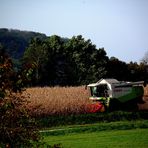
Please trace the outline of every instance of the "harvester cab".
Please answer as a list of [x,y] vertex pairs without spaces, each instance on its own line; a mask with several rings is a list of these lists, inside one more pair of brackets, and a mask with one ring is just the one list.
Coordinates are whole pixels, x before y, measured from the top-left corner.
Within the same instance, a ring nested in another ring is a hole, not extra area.
[[131,108],[137,106],[137,103],[143,103],[143,99],[144,89],[143,87],[144,81],[134,82],[127,82],[119,81],[115,79],[102,79],[97,82],[98,83],[89,84],[88,87],[90,91],[90,95],[89,99],[96,103],[98,102],[103,108],[104,106],[105,110],[110,109],[112,110],[121,109]]

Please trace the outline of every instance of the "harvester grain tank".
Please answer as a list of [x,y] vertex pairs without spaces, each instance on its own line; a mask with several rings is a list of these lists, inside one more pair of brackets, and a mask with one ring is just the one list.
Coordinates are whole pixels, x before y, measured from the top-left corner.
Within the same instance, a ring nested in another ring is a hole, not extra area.
[[98,102],[98,103],[102,105],[105,110],[109,110],[124,109],[131,109],[137,107],[137,103],[143,103],[144,86],[143,88],[144,81],[134,82],[127,82],[119,81],[115,79],[101,79],[96,83],[90,84],[88,85],[90,92],[90,97],[89,99],[96,103]]

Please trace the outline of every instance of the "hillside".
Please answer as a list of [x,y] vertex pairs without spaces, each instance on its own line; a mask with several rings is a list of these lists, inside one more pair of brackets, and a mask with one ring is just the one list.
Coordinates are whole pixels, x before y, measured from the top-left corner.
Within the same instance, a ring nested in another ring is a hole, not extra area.
[[11,58],[16,59],[20,59],[22,56],[26,47],[28,46],[31,39],[35,37],[42,38],[46,38],[46,35],[45,34],[37,33],[39,32],[25,31],[16,30],[12,29],[0,28],[0,43],[5,47],[7,52],[10,56]]

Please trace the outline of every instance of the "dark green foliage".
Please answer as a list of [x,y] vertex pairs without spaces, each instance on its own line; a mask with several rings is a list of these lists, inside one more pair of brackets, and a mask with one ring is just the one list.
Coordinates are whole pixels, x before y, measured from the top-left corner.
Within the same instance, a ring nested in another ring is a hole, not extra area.
[[143,63],[137,64],[139,63],[133,62],[129,62],[131,63],[127,64],[129,73],[128,78],[129,80],[134,81],[144,80],[148,80],[148,65],[146,65]]
[[108,72],[107,74],[109,78],[116,78],[118,80],[127,81],[128,75],[129,73],[127,64],[125,62],[121,61],[114,57],[111,57],[109,60],[109,61],[107,65],[107,72]]
[[[32,77],[34,76],[36,81],[33,83],[38,84],[40,83],[41,76],[41,73],[44,73],[45,68],[45,64],[46,64],[48,60],[48,56],[46,55],[48,55],[47,51],[46,46],[43,41],[38,38],[33,38],[29,46],[26,50],[24,54],[24,65],[28,65],[27,64],[31,65],[32,70],[34,71],[34,75],[32,75]],[[30,72],[28,68],[28,70],[28,75]],[[25,69],[26,71],[26,68]]]
[[[109,59],[104,48],[96,49],[96,46],[92,44],[90,40],[86,40],[80,35],[74,36],[70,39],[65,40],[58,36],[54,35],[49,37],[45,40],[32,40],[29,46],[26,50],[24,55],[25,63],[29,64],[36,65],[36,69],[34,72],[36,80],[31,81],[33,82],[37,81],[39,82],[35,84],[41,85],[56,86],[54,85],[68,86],[81,85],[85,85],[90,83],[95,82],[102,78],[115,78],[122,81],[130,81],[147,80],[147,66],[142,63],[138,65],[137,63],[132,63],[132,62],[128,64],[113,57]],[[40,61],[41,62],[37,62],[37,60]]]
[[6,49],[6,51],[9,56],[13,61],[15,69],[16,70],[18,70],[20,67],[21,62],[20,60],[23,56],[24,52],[26,48],[29,44],[31,39],[37,37],[41,39],[47,38],[46,37],[46,35],[44,34],[33,32],[27,31],[23,31],[11,29],[7,29],[3,28],[4,29],[0,29],[0,42]]
[[95,45],[92,44],[90,40],[86,40],[80,35],[75,37],[75,36],[68,40],[64,40],[60,37],[55,35],[50,37],[45,40],[41,40],[37,41],[33,39],[29,46],[26,50],[24,54],[24,59],[25,63],[36,64],[36,75],[37,75],[36,79],[39,83],[37,84],[42,85],[63,85],[61,86],[70,85],[81,85],[88,84],[88,83],[96,81],[102,77],[106,76],[107,70],[106,72],[106,67],[108,60],[108,58],[104,49],[101,49],[97,50],[95,46]]
[[11,58],[18,59],[20,59],[23,55],[25,49],[28,45],[29,44],[31,39],[35,37],[42,38],[46,38],[46,35],[44,34],[34,32],[24,31],[9,29],[7,29],[3,28],[5,29],[0,29],[0,43],[4,46],[5,46],[7,50],[6,50],[8,54]]
[[46,71],[42,77],[42,81],[44,81],[49,85],[66,85],[68,77],[66,70],[68,69],[68,64],[66,58],[67,57],[63,54],[65,53],[64,48],[64,44],[66,41],[67,40],[63,40],[61,37],[54,35],[52,36],[47,38],[45,42],[46,46],[46,51],[48,52],[47,57],[48,61],[46,63],[46,67],[45,65]]
[[117,80],[126,81],[144,81],[148,80],[148,66],[146,64],[142,63],[139,64],[135,62],[126,63],[114,57],[111,57],[108,62],[106,67],[107,73],[107,77],[110,78],[116,78]]
[[66,44],[66,54],[68,58],[69,56],[69,64],[70,62],[73,69],[71,70],[76,73],[75,74],[73,78],[75,78],[75,80],[74,80],[77,85],[81,84],[82,85],[87,84],[91,82],[94,82],[103,77],[106,75],[106,69],[105,69],[108,59],[108,58],[104,49],[96,49],[96,46],[91,43],[91,40],[86,40],[80,35],[75,37],[72,37]]
[[88,124],[92,124],[98,122],[106,122],[123,121],[125,120],[130,121],[135,120],[148,119],[148,113],[147,111],[139,112],[130,112],[117,111],[113,112],[100,113],[84,114],[77,115],[61,116],[62,115],[58,116],[42,117],[36,118],[36,119],[39,123],[40,127],[48,127],[57,126],[68,125],[81,124],[79,125]]

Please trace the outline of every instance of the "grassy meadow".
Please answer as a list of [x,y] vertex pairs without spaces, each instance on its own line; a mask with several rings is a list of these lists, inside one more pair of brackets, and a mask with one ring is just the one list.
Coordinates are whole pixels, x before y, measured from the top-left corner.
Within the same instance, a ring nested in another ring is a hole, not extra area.
[[53,144],[58,143],[65,148],[84,148],[82,147],[89,148],[130,148],[144,148],[148,147],[148,139],[147,141],[148,135],[148,129],[133,129],[131,130],[120,130],[108,131],[104,131],[88,133],[83,133],[71,134],[55,136],[46,136],[44,139],[45,142],[49,144]]
[[148,120],[140,120],[138,121],[122,121],[106,123],[97,123],[93,124],[79,125],[63,126],[54,128],[50,128],[40,131],[44,138],[43,141],[46,144],[54,145],[55,144],[65,148],[77,148],[81,147],[92,148],[97,148],[104,147],[108,148],[117,147],[117,148],[121,147],[125,148],[126,147],[144,148],[148,147],[148,139],[147,141],[148,135]]

